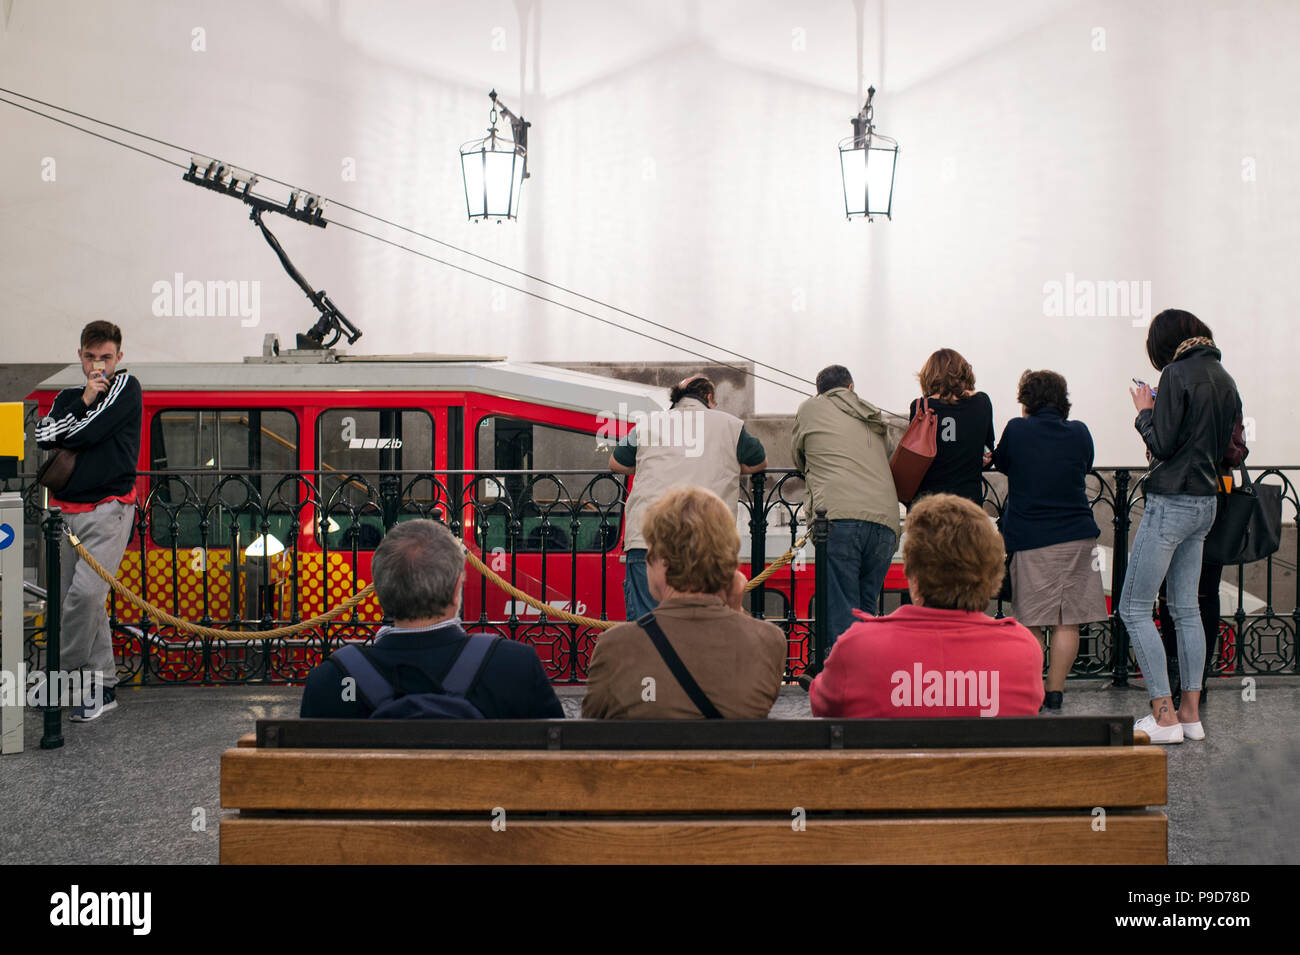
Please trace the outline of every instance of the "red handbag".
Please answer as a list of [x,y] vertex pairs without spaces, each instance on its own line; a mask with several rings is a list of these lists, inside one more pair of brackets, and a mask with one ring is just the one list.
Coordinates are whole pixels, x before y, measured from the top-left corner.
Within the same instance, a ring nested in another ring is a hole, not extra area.
[[930,408],[926,397],[922,397],[916,413],[901,439],[890,462],[890,466],[899,501],[905,504],[912,501],[937,453],[937,438],[938,424],[936,412]]

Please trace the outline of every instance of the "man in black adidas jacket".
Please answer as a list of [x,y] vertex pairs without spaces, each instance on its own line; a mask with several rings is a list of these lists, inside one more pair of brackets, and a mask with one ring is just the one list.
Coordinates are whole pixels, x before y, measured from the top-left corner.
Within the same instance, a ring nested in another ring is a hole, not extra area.
[[[434,693],[470,640],[458,617],[465,575],[462,545],[445,525],[429,520],[413,520],[394,525],[377,548],[371,564],[378,602],[395,625],[381,629],[366,655],[387,682],[406,693]],[[496,639],[464,696],[485,718],[563,718],[564,713],[533,646],[507,639]],[[373,708],[352,680],[331,657],[313,669],[306,681],[299,714],[305,718],[369,718]]]
[[[61,507],[65,523],[100,564],[115,574],[131,535],[135,514],[135,482],[142,423],[142,393],[138,381],[119,365],[122,359],[120,328],[111,322],[95,321],[83,328],[78,356],[87,379],[86,386],[64,389],[57,395],[49,415],[37,422],[36,437],[39,448],[47,450],[58,448],[76,452],[77,458],[67,484],[50,498],[50,507]],[[116,669],[105,603],[109,585],[84,562],[65,539],[61,551],[61,670],[83,670],[98,689],[85,704],[73,707],[72,721],[89,721],[115,708]]]

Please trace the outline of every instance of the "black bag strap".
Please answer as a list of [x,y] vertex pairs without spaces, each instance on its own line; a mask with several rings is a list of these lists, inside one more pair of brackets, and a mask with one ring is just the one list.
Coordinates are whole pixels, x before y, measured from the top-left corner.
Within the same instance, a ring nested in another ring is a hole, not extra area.
[[500,637],[494,634],[484,633],[467,634],[467,642],[441,682],[442,688],[445,693],[461,697],[466,697],[470,688],[485,664],[488,653]]
[[331,659],[344,675],[355,680],[362,701],[373,710],[395,698],[397,694],[391,682],[385,678],[374,664],[359,646],[348,644],[333,653]]
[[362,648],[355,645],[345,645],[332,655],[332,659],[345,675],[355,679],[362,701],[374,709],[407,694],[400,681],[400,670],[410,669],[422,674],[434,683],[434,692],[448,694],[465,698],[484,667],[490,650],[500,637],[494,634],[468,633],[466,642],[442,679],[438,680],[421,667],[408,664],[398,664],[392,669],[393,679],[387,679]]
[[722,719],[722,715],[702,690],[668,640],[652,611],[639,618],[636,622],[647,634],[672,674],[704,717],[708,719]]

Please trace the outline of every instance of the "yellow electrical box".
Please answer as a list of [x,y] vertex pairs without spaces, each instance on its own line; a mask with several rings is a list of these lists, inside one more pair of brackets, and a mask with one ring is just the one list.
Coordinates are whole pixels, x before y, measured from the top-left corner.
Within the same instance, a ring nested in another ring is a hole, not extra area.
[[0,402],[0,457],[15,458],[20,461],[24,459],[24,406],[22,402]]

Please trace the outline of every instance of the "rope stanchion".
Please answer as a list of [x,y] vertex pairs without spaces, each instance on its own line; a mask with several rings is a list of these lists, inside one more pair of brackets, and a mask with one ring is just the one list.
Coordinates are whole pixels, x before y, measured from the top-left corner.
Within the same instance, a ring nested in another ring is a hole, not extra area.
[[571,613],[544,603],[512,585],[482,562],[473,552],[466,549],[465,554],[470,565],[498,587],[516,599],[521,600],[548,616],[558,618],[567,622],[600,630],[605,630],[623,621],[600,620]]
[[[516,599],[521,600],[538,611],[573,624],[601,630],[608,629],[621,621],[601,620],[571,613],[547,604],[512,585],[482,562],[474,553],[466,549],[465,554],[470,565],[498,587]],[[807,540],[807,534],[784,554],[747,583],[745,590],[749,591],[762,584],[775,572],[788,564]]]
[[[151,604],[130,590],[100,564],[84,547],[76,536],[67,531],[67,537],[79,556],[120,596],[137,609],[164,624],[186,633],[229,641],[232,636],[244,632],[216,629],[182,620]],[[572,624],[604,631],[622,621],[601,620],[571,613],[547,604],[512,585],[480,560],[478,556],[466,548],[464,552],[468,562],[472,567],[506,593],[547,615]],[[370,584],[340,605],[306,621],[269,630],[250,632],[247,639],[260,640],[290,636],[317,627],[354,608],[374,592],[374,585]],[[760,586],[774,573],[788,564],[807,540],[806,534],[779,558],[747,583],[746,592]]]
[[763,583],[774,573],[789,564],[793,559],[796,553],[802,549],[810,536],[806,534],[789,549],[779,558],[771,563],[758,575],[750,580],[745,589],[747,593]]

